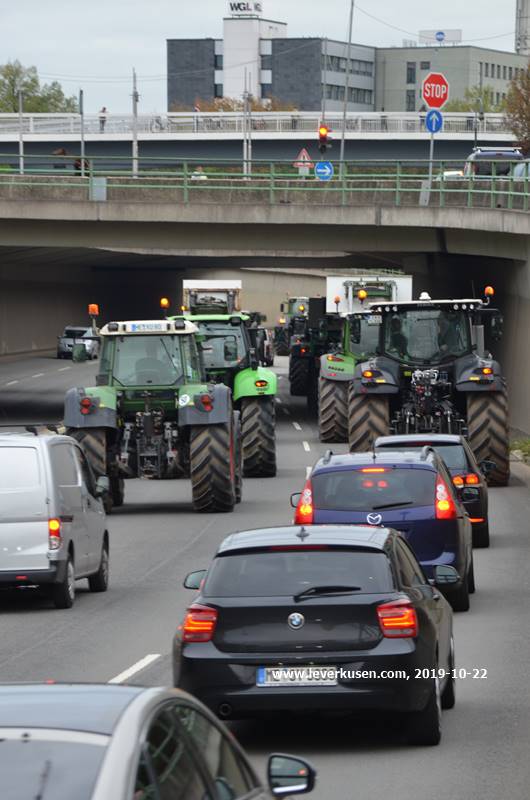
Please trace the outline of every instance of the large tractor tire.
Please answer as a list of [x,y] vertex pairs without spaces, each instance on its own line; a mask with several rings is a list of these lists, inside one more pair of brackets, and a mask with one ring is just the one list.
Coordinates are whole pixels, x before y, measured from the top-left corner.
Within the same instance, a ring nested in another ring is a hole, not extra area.
[[290,348],[289,335],[287,328],[283,329],[276,329],[274,336],[274,351],[276,355],[280,356],[289,355]]
[[[107,475],[106,433],[104,428],[96,428],[78,429],[67,429],[67,434],[73,437],[81,444],[94,473],[96,479],[101,476]],[[114,503],[114,498],[116,494],[111,477],[111,491],[105,494],[102,499],[106,514],[110,514],[114,505],[123,505],[123,489],[122,491],[121,502]]]
[[236,503],[235,480],[235,462],[236,456],[233,437],[233,425],[226,423],[214,425],[193,426],[190,433],[190,468],[192,488],[193,507],[196,512],[232,512]]
[[492,486],[507,486],[510,477],[508,407],[507,395],[506,391],[493,393],[485,392],[467,393],[467,422],[469,443],[479,464],[486,459],[495,462],[497,468],[488,474],[488,484]]
[[236,504],[240,503],[242,499],[243,468],[242,451],[242,437],[241,414],[239,411],[234,411],[234,436],[235,458],[235,498]]
[[289,366],[290,396],[307,396],[309,388],[309,359],[295,358],[291,357]]
[[125,483],[124,479],[120,477],[112,476],[110,479],[110,488],[112,499],[113,507],[121,507],[124,503],[125,487],[124,489]]
[[359,395],[354,395],[353,384],[351,384],[349,395],[348,433],[349,448],[350,452],[361,452],[370,450],[376,438],[389,434],[389,400],[387,395],[373,395],[369,394]]
[[276,473],[275,409],[275,404],[273,396],[243,398],[241,410],[243,465],[243,473],[245,477],[274,477]]
[[345,381],[331,381],[321,377],[319,381],[319,412],[318,416],[319,426],[319,437],[321,442],[335,442],[344,443],[348,441],[348,389],[349,383]]

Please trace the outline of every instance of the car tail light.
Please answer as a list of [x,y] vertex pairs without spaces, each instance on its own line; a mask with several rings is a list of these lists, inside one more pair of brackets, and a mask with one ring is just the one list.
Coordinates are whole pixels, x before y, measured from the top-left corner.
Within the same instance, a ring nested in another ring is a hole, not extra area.
[[478,524],[483,523],[486,521],[485,518],[471,518],[470,516],[470,522],[473,524]]
[[49,550],[56,550],[60,548],[62,542],[61,531],[61,521],[56,518],[51,518],[48,522],[48,529],[49,533],[48,538],[48,544]]
[[334,355],[328,355],[327,357],[327,361],[330,362],[338,362],[342,363],[344,360],[344,359]]
[[383,467],[366,467],[359,470],[363,473],[383,473],[387,471],[387,468]]
[[405,599],[395,601],[383,604],[377,607],[377,612],[380,626],[384,636],[390,638],[410,638],[418,636],[418,622],[416,612],[409,600]]
[[80,402],[80,410],[81,414],[86,415],[91,413],[93,405],[90,397],[83,397]]
[[255,381],[255,386],[258,388],[266,388],[268,385],[268,381],[264,380],[259,380]]
[[186,642],[209,642],[213,637],[218,617],[218,613],[216,609],[198,604],[193,604],[189,608],[182,626],[182,639]]
[[468,473],[470,474],[459,475],[453,477],[453,483],[456,487],[461,488],[466,485],[471,486],[476,486],[480,484],[480,479],[478,475],[474,473]]
[[303,490],[295,512],[294,524],[304,525],[309,524],[313,524],[314,514],[312,487],[311,480],[308,480],[305,485]]
[[213,409],[213,398],[208,394],[204,394],[200,396],[200,400],[203,410],[210,413]]
[[435,504],[436,514],[436,519],[455,519],[457,515],[456,511],[456,507],[447,485],[442,477],[438,474],[436,484]]
[[459,475],[453,477],[453,483],[457,488],[461,488],[465,485],[465,481],[464,476]]

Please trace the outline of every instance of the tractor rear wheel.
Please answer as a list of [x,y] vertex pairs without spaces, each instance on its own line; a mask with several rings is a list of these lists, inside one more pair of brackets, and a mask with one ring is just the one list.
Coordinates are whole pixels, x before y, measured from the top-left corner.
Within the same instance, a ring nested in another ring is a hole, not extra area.
[[319,412],[318,416],[319,426],[319,437],[321,442],[338,442],[343,443],[348,441],[348,381],[331,381],[321,377],[319,381]]
[[235,500],[236,504],[241,502],[242,498],[242,481],[243,473],[242,450],[242,438],[241,415],[240,411],[234,411],[234,437],[235,459]]
[[190,433],[190,468],[194,511],[200,512],[232,512],[236,501],[235,486],[235,453],[233,424],[223,423],[214,425],[192,426]]
[[243,473],[245,477],[274,477],[276,473],[275,409],[274,396],[257,397],[243,398],[241,408],[243,464]]
[[487,474],[488,485],[495,486],[507,486],[510,476],[508,410],[508,403],[506,389],[501,392],[476,392],[467,394],[467,422],[469,443],[479,464],[487,459],[496,463],[496,468]]
[[389,400],[387,395],[354,395],[353,382],[350,386],[349,398],[348,431],[350,452],[366,451],[371,449],[376,438],[380,436],[389,435]]
[[289,366],[289,370],[290,392],[291,396],[307,396],[309,388],[309,360],[304,358],[298,358],[291,356]]

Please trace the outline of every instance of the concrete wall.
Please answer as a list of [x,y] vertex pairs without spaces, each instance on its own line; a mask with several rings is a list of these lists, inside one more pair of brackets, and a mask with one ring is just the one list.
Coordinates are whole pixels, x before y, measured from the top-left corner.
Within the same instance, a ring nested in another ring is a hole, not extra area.
[[[272,95],[283,102],[292,104],[301,111],[308,111],[319,109],[321,105],[321,39],[293,38],[272,40]],[[296,52],[290,53],[296,48]]]

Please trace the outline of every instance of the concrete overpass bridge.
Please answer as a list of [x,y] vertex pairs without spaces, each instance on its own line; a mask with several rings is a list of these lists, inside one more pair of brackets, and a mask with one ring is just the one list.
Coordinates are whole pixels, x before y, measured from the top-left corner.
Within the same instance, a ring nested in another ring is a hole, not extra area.
[[194,181],[175,177],[168,179],[117,177],[107,179],[106,201],[91,200],[91,178],[5,175],[0,179],[0,339],[3,353],[51,347],[62,325],[83,318],[87,301],[101,301],[106,316],[156,316],[160,294],[170,294],[177,304],[180,279],[192,269],[201,278],[215,271],[223,277],[245,268],[244,282],[253,292],[249,305],[259,305],[274,320],[280,296],[287,292],[321,293],[325,271],[371,266],[399,268],[416,275],[416,291],[427,288],[435,296],[468,296],[480,293],[485,283],[495,284],[506,319],[503,363],[512,387],[512,425],[530,431],[530,374],[526,367],[530,325],[530,219],[527,190],[509,178],[470,186],[467,182],[443,183],[426,196],[424,174],[385,173],[371,178],[349,176],[332,188],[283,177]]

